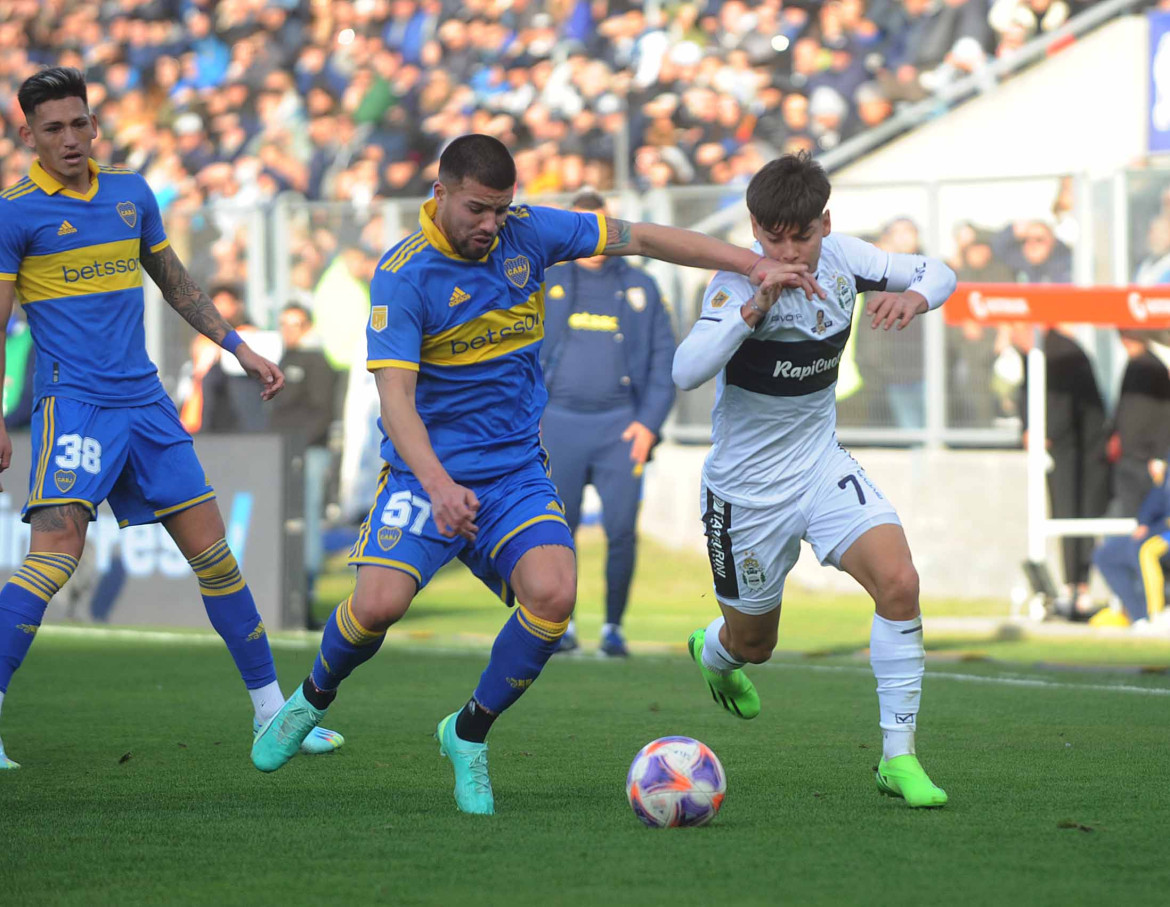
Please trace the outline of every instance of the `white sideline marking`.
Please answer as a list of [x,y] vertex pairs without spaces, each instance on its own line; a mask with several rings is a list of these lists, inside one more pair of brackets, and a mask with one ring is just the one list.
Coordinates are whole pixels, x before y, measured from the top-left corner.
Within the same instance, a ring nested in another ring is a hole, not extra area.
[[[198,630],[184,632],[93,627],[49,624],[42,626],[38,632],[61,637],[102,639],[175,644],[222,645],[220,637],[214,633]],[[1170,688],[1140,686],[1131,684],[1075,683],[1007,675],[989,676],[927,669],[927,678],[1034,688],[1069,689],[1143,694],[1157,696],[1170,696]],[[311,631],[282,631],[281,636],[269,637],[271,648],[289,650],[316,650],[319,645],[319,634]],[[822,665],[785,662],[780,661],[756,667],[784,670],[872,675],[868,668],[839,665]],[[419,650],[434,655],[462,655],[481,651],[481,647],[427,646]],[[662,660],[663,654],[638,656],[648,660]],[[411,640],[403,639],[395,645],[410,644]],[[582,659],[571,659],[576,664]]]
[[[1037,688],[1070,689],[1112,692],[1128,692],[1160,696],[1170,696],[1170,688],[1148,687],[1130,684],[1073,683],[1007,675],[993,676],[936,671],[927,669],[926,680],[942,679],[964,682],[994,684]],[[865,668],[844,666],[792,664],[780,662],[776,663],[768,662],[767,666],[778,669],[806,670],[816,672],[827,672],[861,674],[872,676],[871,671]]]

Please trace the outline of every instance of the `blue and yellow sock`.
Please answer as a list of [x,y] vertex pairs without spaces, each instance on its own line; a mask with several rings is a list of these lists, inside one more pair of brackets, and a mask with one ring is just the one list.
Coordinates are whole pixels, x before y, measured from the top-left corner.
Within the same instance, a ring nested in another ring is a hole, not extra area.
[[225,643],[248,689],[261,688],[276,681],[276,672],[266,632],[251,593],[241,574],[235,558],[225,540],[221,539],[205,551],[188,561],[198,580],[203,601],[210,621]]
[[[515,702],[539,675],[568,627],[569,620],[554,622],[539,618],[522,605],[518,605],[496,637],[488,664],[473,695],[473,701],[490,713],[492,720]],[[481,735],[472,732],[475,710],[464,709],[457,721],[456,734],[467,741]],[[486,736],[486,727],[480,727],[481,732]],[[461,725],[470,736],[460,732]]]
[[377,632],[366,629],[354,615],[351,596],[337,607],[326,624],[319,652],[314,663],[310,677],[313,685],[321,692],[331,692],[360,665],[373,657],[385,639],[386,631]]
[[21,566],[0,590],[0,692],[6,692],[11,679],[26,655],[41,623],[48,602],[74,572],[78,563],[77,559],[67,554],[44,552],[29,552]]

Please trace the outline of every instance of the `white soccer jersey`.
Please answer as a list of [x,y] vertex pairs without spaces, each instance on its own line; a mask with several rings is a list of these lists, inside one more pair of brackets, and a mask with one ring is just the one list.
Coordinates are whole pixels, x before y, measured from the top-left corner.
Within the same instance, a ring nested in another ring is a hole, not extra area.
[[687,390],[718,374],[716,403],[713,412],[713,445],[705,463],[703,477],[706,487],[730,503],[755,506],[790,502],[804,491],[828,450],[837,447],[835,389],[839,366],[850,332],[857,294],[866,290],[919,291],[935,309],[953,293],[955,277],[944,263],[921,256],[887,253],[857,238],[833,233],[824,238],[815,278],[828,297],[809,300],[802,289],[785,289],[755,331],[741,318],[740,307],[754,296],[754,288],[746,276],[717,272],[706,291],[701,316],[679,348],[674,361],[674,381]]

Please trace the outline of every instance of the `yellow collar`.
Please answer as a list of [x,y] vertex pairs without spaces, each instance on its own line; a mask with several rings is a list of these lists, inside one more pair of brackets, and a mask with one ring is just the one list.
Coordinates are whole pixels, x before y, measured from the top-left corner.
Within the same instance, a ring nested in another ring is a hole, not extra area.
[[88,166],[91,178],[88,192],[80,193],[67,189],[44,169],[38,160],[34,161],[30,169],[29,178],[48,195],[53,195],[59,192],[64,196],[90,202],[98,190],[98,174],[101,167],[92,159],[88,159]]
[[420,209],[419,218],[423,234],[430,244],[447,257],[459,261],[474,261],[485,262],[498,245],[500,241],[497,235],[488,251],[480,259],[466,259],[455,251],[434,221],[434,217],[437,207],[437,201],[432,198],[423,203]]

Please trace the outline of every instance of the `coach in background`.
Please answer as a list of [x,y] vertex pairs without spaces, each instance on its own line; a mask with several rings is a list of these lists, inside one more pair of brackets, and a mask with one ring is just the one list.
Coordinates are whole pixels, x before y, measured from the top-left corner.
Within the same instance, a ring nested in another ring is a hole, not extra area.
[[[643,470],[675,398],[671,370],[676,345],[669,316],[653,277],[619,257],[598,256],[556,266],[547,272],[545,341],[540,355],[550,398],[542,420],[542,440],[551,458],[551,475],[566,509],[565,517],[572,532],[578,526],[584,486],[592,483],[601,498],[603,527],[607,538],[606,585],[606,621],[601,632],[601,651],[608,656],[629,655],[621,629],[636,558],[636,526]],[[604,212],[605,200],[595,192],[582,192],[571,203],[575,211]],[[575,628],[572,622],[557,651],[577,649]]]

